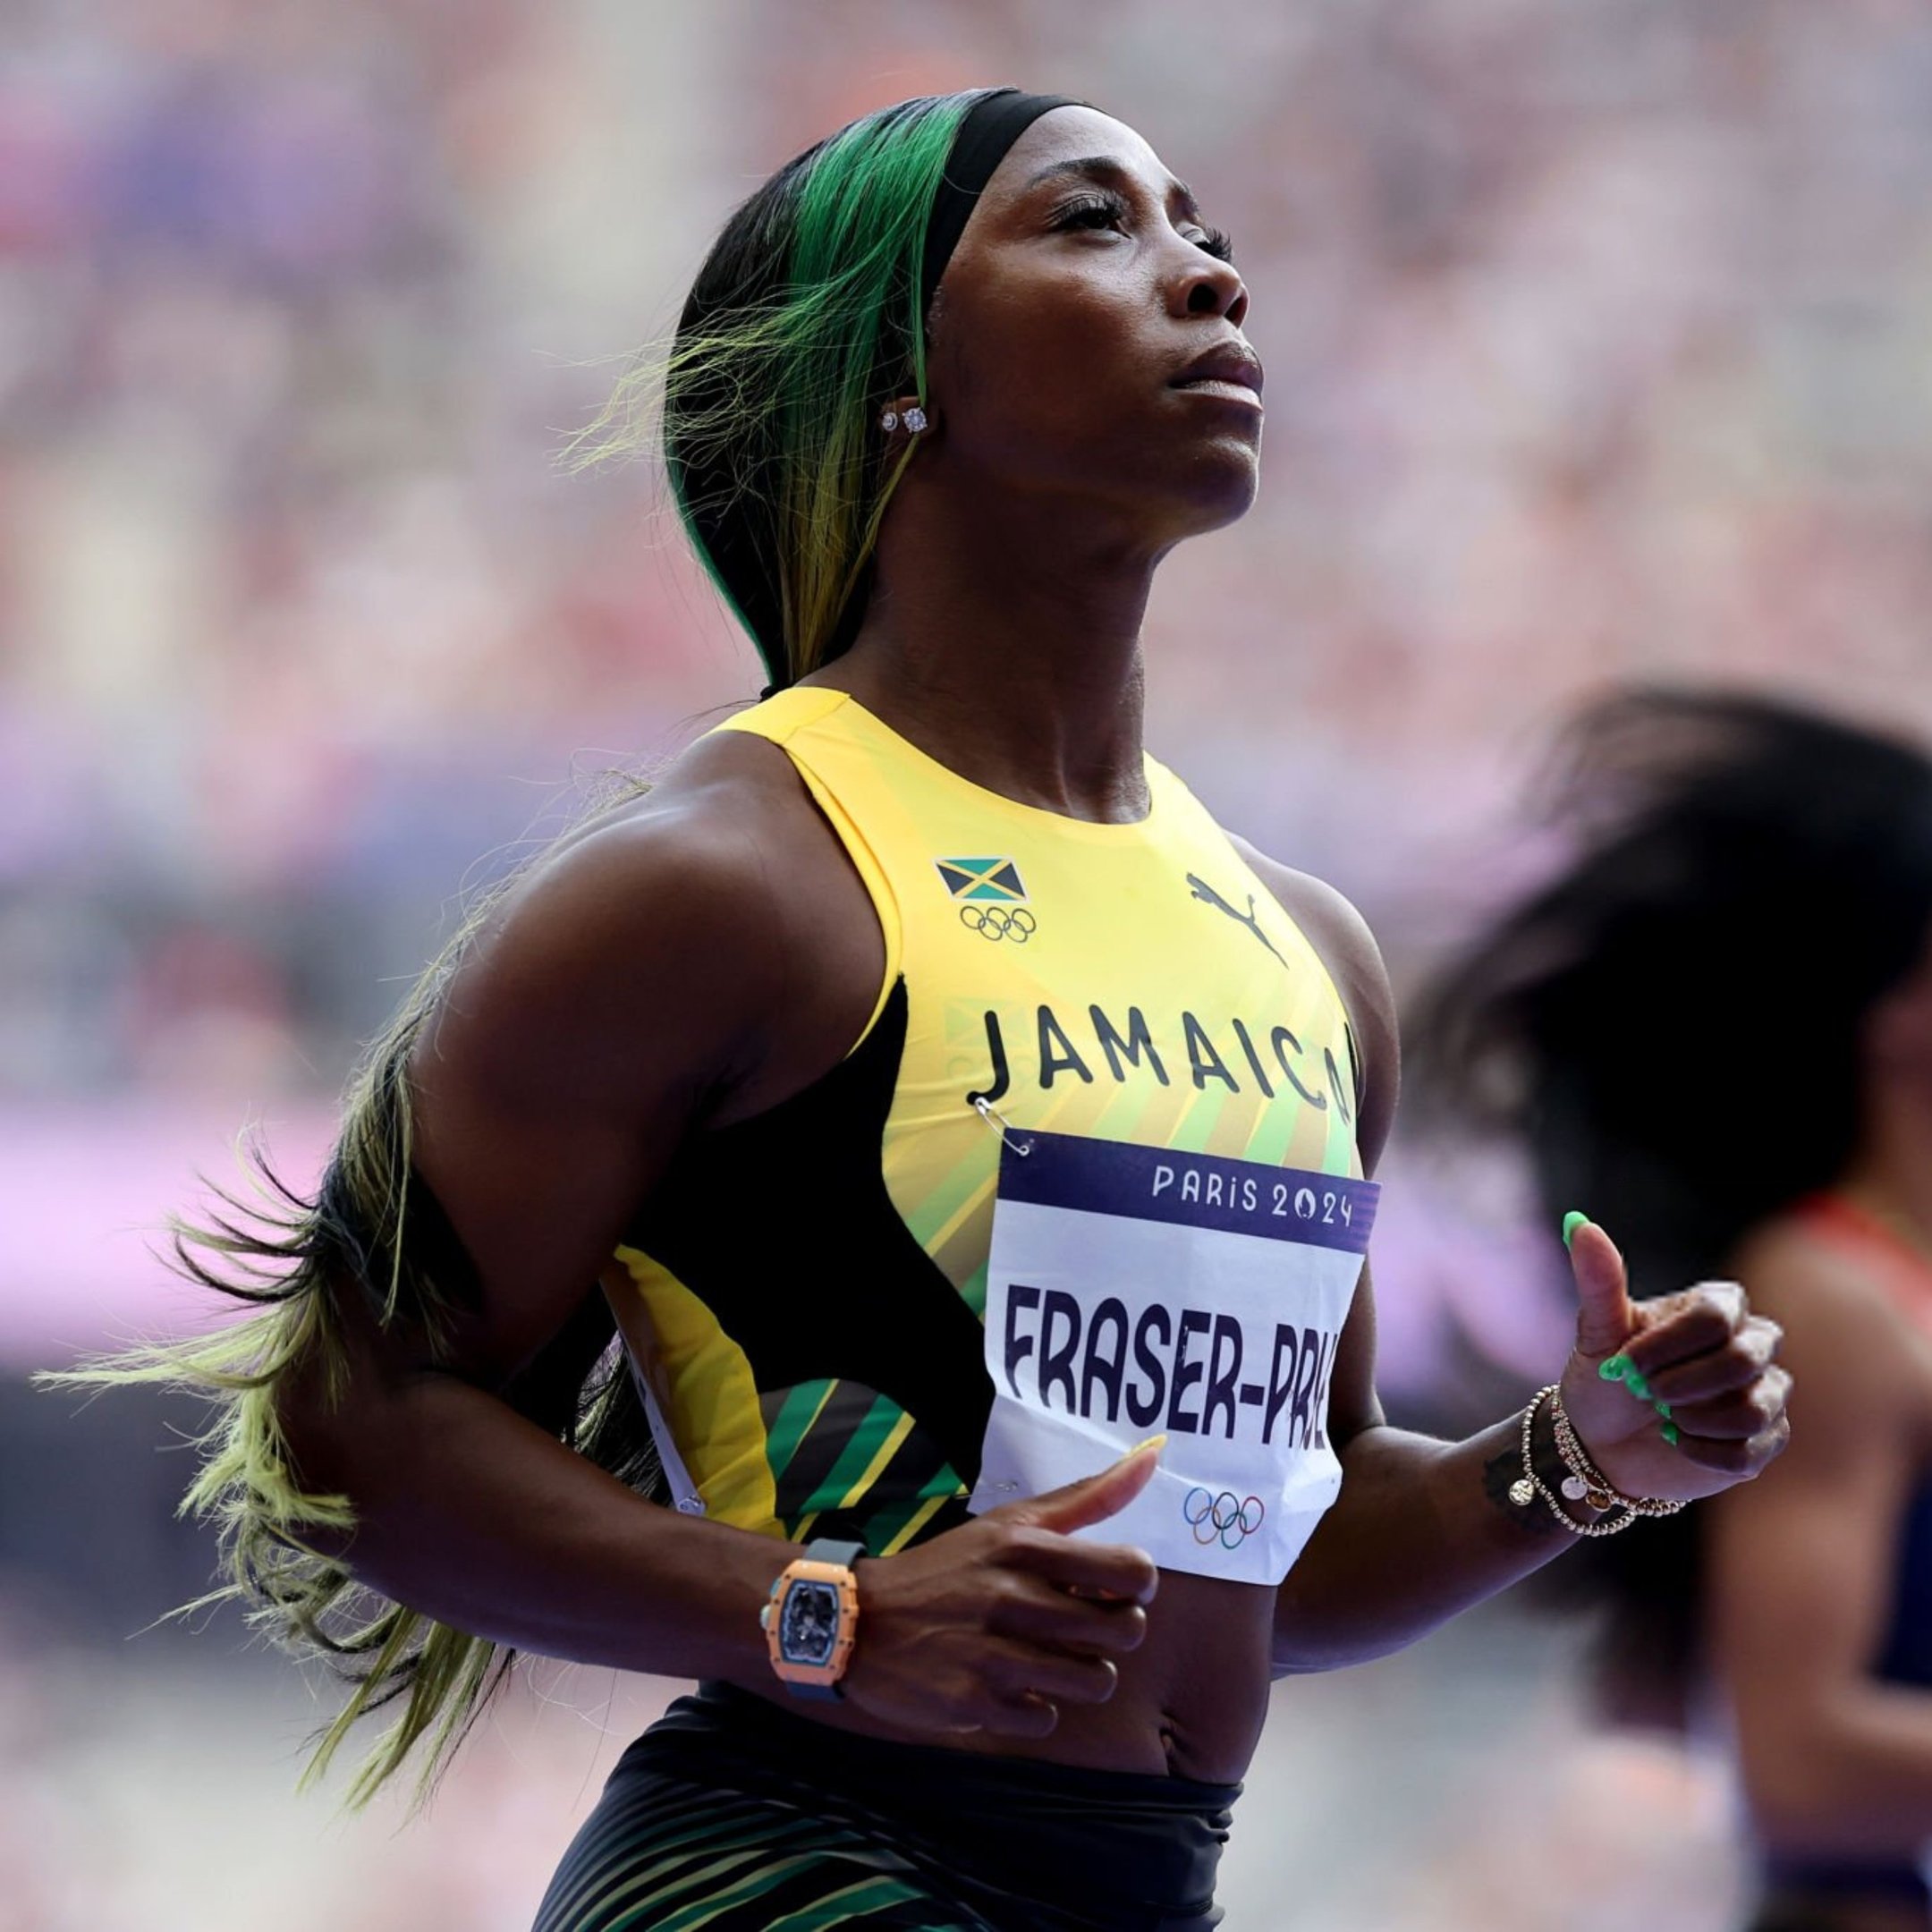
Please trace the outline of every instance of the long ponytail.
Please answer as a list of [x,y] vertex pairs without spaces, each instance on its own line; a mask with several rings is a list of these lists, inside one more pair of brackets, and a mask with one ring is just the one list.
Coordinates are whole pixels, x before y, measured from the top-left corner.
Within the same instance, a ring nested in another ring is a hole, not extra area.
[[[469,1264],[433,1197],[411,1171],[410,1056],[468,947],[509,882],[478,904],[364,1055],[344,1095],[338,1138],[313,1199],[282,1182],[259,1149],[252,1154],[253,1199],[225,1192],[209,1219],[170,1223],[174,1263],[187,1278],[251,1310],[207,1336],[136,1349],[38,1378],[45,1387],[88,1389],[147,1384],[185,1389],[210,1403],[210,1422],[196,1440],[202,1459],[180,1508],[216,1528],[222,1580],[176,1615],[233,1600],[253,1629],[300,1657],[321,1659],[350,1686],[344,1706],[319,1735],[301,1782],[324,1775],[360,1719],[384,1709],[394,1715],[352,1781],[347,1803],[362,1806],[427,1739],[418,1803],[514,1662],[514,1653],[364,1589],[343,1563],[312,1546],[315,1532],[349,1532],[355,1519],[348,1498],[301,1488],[277,1417],[277,1395],[294,1373],[319,1378],[326,1400],[339,1400],[348,1382],[343,1297],[357,1296],[378,1325],[421,1334],[437,1353],[470,1288]],[[618,1350],[607,1307],[591,1292],[578,1314],[503,1396],[609,1472],[646,1493],[659,1493],[660,1475],[647,1419]]]

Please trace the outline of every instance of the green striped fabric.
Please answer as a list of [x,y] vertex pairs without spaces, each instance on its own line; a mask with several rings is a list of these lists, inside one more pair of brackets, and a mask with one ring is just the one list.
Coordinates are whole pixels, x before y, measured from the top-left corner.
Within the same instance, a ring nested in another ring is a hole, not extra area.
[[962,1495],[962,1485],[935,1441],[915,1425],[901,1405],[851,1379],[816,1378],[759,1394],[778,1520],[787,1535],[796,1540],[813,1533],[854,1536],[874,1555],[889,1554],[902,1530],[922,1533],[934,1514],[933,1502]]
[[807,1932],[851,1927],[857,1932],[1209,1932],[1222,1921],[1212,1898],[1215,1871],[1239,1788],[901,1744],[832,1729],[724,1683],[679,1700],[620,1758],[596,1807],[566,1852],[538,1912],[533,1932]]
[[539,1909],[532,1932],[821,1932],[847,1926],[858,1932],[1006,1932],[957,1900],[945,1898],[904,1854],[851,1827],[741,1794],[654,1779],[614,1804],[607,1798],[571,1847]]

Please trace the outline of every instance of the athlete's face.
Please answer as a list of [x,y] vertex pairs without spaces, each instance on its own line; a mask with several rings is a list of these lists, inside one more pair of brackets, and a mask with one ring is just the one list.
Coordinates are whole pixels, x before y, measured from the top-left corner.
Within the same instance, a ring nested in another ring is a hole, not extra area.
[[1004,157],[975,208],[941,284],[932,331],[929,389],[946,466],[974,480],[1102,507],[1131,539],[1160,547],[1240,516],[1256,492],[1262,421],[1260,368],[1241,333],[1249,299],[1238,270],[1221,258],[1190,193],[1133,130],[1090,108],[1067,106],[1037,119]]

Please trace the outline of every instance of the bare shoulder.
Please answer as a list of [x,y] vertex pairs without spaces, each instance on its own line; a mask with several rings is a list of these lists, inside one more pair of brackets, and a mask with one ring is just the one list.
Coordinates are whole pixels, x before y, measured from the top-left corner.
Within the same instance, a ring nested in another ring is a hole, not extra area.
[[1733,1265],[1756,1312],[1775,1321],[1784,1332],[1779,1355],[1801,1391],[1793,1413],[1816,1447],[1836,1436],[1868,1437],[1887,1422],[1932,1445],[1932,1343],[1909,1320],[1870,1269],[1835,1243],[1821,1238],[1796,1216],[1784,1216],[1767,1224],[1739,1250]]
[[436,1058],[454,1053],[517,1080],[527,1073],[550,1094],[638,1084],[633,1055],[647,1057],[659,1080],[672,1064],[697,1102],[700,1089],[744,1089],[750,1105],[761,1104],[759,1072],[794,1048],[809,1062],[818,1053],[814,1031],[863,1025],[884,954],[861,885],[782,749],[750,734],[725,732],[699,741],[640,796],[602,813],[561,842],[505,890],[463,952],[438,1010]]
[[1231,843],[1297,923],[1325,964],[1343,1002],[1362,1059],[1363,1092],[1359,1139],[1365,1167],[1372,1173],[1392,1127],[1400,1080],[1400,1049],[1396,1006],[1382,953],[1368,924],[1352,902],[1328,883],[1273,860],[1232,833]]
[[545,936],[593,959],[606,959],[612,945],[650,947],[674,930],[682,943],[733,940],[735,957],[756,959],[775,896],[783,896],[785,860],[811,843],[816,812],[788,760],[778,748],[743,733],[708,736],[689,749],[639,794],[598,814],[564,837],[507,891],[486,929],[493,945],[530,943]]
[[1905,1329],[1902,1316],[1871,1269],[1839,1244],[1817,1233],[1801,1216],[1786,1213],[1763,1224],[1739,1248],[1733,1261],[1740,1279],[1747,1284],[1755,1308],[1786,1327],[1788,1335],[1800,1334],[1825,1347],[1856,1346],[1886,1336],[1896,1343]]

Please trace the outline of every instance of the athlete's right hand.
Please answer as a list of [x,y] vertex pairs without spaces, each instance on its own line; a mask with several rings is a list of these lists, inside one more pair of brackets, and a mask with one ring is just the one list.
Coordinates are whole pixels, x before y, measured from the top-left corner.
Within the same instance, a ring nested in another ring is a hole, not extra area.
[[843,1682],[848,1702],[877,1719],[919,1733],[985,1731],[1015,1737],[1041,1738],[1055,1729],[1062,1703],[1098,1704],[1111,1697],[1118,1679],[1114,1658],[1138,1648],[1146,1634],[1145,1609],[1158,1586],[1157,1567],[1143,1550],[1074,1538],[1072,1532],[1117,1514],[1142,1491],[1158,1462],[1158,1442],[1129,1453],[1105,1470],[1039,1496],[998,1507],[932,1541],[894,1556],[860,1560],[855,1573],[860,1608],[857,1640]]

